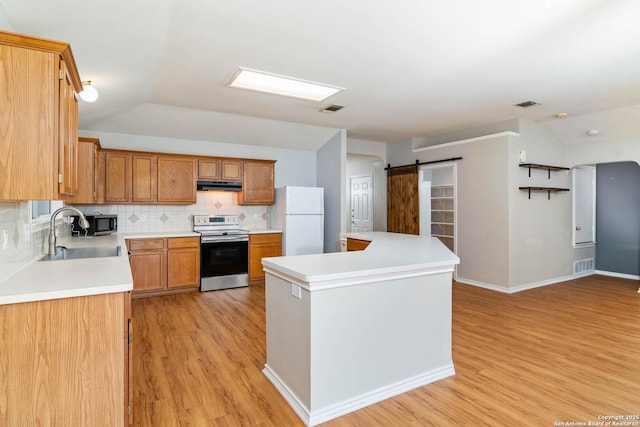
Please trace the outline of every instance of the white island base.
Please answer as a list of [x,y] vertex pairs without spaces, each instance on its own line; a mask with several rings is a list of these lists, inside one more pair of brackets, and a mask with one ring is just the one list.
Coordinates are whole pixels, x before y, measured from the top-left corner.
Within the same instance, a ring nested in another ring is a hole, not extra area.
[[396,395],[455,374],[451,354],[451,287],[453,266],[460,260],[435,238],[383,233],[359,233],[351,236],[373,241],[365,251],[264,259],[266,285],[267,362],[263,371],[304,422],[310,426],[324,422]]

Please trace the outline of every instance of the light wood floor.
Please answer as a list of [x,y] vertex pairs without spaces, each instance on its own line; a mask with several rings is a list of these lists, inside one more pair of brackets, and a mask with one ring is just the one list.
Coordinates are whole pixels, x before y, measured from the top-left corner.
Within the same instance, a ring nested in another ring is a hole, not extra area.
[[[455,283],[453,289],[453,356],[456,375],[360,410],[324,424],[328,427],[364,426],[554,426],[554,422],[581,422],[598,421],[598,415],[640,415],[640,298],[637,281],[591,276],[584,278],[509,295]],[[265,362],[264,287],[257,287],[133,300],[134,340],[134,426],[303,426],[302,422],[261,372]]]

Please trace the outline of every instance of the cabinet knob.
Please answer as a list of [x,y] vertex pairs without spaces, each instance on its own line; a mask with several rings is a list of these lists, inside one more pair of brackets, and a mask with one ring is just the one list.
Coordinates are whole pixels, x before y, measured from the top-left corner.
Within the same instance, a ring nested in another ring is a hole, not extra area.
[[580,231],[582,228],[580,226],[576,226],[575,229],[576,231]]

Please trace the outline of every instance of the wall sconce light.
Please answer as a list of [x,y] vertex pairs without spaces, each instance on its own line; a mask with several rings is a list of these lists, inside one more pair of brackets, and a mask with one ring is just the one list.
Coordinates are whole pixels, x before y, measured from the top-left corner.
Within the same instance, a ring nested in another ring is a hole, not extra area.
[[83,81],[82,84],[83,90],[79,94],[82,99],[86,102],[91,102],[89,103],[96,101],[98,98],[98,91],[91,85],[91,81]]

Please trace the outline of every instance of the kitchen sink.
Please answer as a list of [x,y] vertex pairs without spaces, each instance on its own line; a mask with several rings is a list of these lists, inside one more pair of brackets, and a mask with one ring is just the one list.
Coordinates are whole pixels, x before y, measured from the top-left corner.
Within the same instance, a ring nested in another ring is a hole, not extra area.
[[114,257],[121,255],[121,246],[110,246],[108,247],[79,247],[75,248],[57,247],[55,255],[45,254],[39,261],[46,261],[65,260],[72,259],[91,258]]

